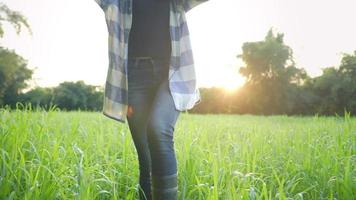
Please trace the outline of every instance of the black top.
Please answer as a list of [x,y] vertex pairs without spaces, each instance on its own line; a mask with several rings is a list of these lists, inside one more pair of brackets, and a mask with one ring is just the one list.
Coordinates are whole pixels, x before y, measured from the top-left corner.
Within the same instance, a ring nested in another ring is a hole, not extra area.
[[132,17],[132,26],[130,32],[128,47],[128,51],[129,57],[142,56],[149,56],[157,58],[165,58],[170,57],[171,53],[171,45],[169,24],[170,12],[170,0],[133,0]]

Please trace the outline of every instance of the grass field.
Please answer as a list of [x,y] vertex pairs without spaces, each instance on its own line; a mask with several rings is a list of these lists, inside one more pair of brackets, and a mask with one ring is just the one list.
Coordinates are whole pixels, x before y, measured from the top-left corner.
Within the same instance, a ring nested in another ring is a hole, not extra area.
[[[181,113],[174,132],[179,179],[179,199],[220,199],[224,200],[247,199],[356,199],[356,118],[349,115],[330,117],[313,116],[305,117],[234,115],[201,115]],[[134,146],[127,126],[94,112],[21,111],[2,109],[0,115],[0,199],[137,199],[138,163]]]

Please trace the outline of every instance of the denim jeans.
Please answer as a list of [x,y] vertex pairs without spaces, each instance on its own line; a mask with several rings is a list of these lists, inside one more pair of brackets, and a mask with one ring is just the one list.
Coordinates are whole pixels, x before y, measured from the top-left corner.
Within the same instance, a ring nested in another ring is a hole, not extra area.
[[138,157],[140,174],[139,183],[146,196],[151,196],[151,182],[152,176],[161,177],[177,174],[177,163],[174,148],[174,139],[173,135],[176,122],[180,112],[175,108],[173,99],[170,93],[168,83],[169,59],[161,59],[149,57],[128,58],[128,98],[129,110],[127,116],[128,124],[137,153]]

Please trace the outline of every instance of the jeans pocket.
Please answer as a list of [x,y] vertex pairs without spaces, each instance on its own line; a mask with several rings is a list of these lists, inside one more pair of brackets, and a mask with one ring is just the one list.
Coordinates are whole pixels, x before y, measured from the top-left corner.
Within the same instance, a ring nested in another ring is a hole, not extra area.
[[151,59],[152,64],[154,68],[154,74],[156,78],[156,81],[160,82],[164,79],[167,78],[168,80],[169,64],[169,59],[157,58],[153,59]]

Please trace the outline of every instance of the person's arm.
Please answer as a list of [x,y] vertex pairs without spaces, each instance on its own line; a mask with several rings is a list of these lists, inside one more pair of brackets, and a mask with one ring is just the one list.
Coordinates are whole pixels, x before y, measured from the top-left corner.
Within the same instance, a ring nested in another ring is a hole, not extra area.
[[193,8],[201,4],[202,3],[209,1],[210,0],[180,0],[183,1],[183,5],[185,12],[187,12],[191,10]]

